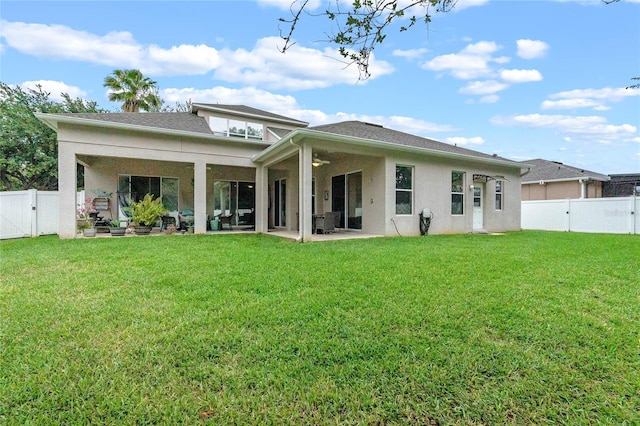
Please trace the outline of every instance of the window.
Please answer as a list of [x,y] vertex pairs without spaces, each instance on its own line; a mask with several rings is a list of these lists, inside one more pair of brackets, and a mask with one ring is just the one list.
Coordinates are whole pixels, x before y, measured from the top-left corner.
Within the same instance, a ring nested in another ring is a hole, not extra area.
[[408,215],[412,214],[412,204],[413,182],[412,178],[413,172],[413,167],[409,166],[404,166],[396,165],[396,214],[401,215]]
[[498,210],[502,210],[503,206],[503,182],[499,180],[496,180],[495,185],[495,209]]
[[144,198],[145,194],[151,194],[155,198],[162,197],[163,206],[170,211],[178,211],[179,185],[179,178],[145,176],[119,175],[118,197],[122,205],[126,205],[127,198],[137,202]]
[[451,178],[451,215],[464,215],[464,190],[465,172],[452,171]]
[[263,140],[263,126],[262,124],[230,119],[215,117],[210,117],[209,122],[210,127],[214,134],[218,136],[223,136],[248,139],[252,139]]

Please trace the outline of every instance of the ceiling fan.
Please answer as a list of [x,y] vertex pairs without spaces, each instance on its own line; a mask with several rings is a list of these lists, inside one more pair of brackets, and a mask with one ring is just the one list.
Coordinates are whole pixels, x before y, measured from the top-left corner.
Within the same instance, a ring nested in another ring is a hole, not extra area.
[[317,167],[321,165],[328,164],[330,164],[330,161],[326,160],[323,160],[317,157],[317,155],[314,155],[314,157],[312,160],[312,166]]

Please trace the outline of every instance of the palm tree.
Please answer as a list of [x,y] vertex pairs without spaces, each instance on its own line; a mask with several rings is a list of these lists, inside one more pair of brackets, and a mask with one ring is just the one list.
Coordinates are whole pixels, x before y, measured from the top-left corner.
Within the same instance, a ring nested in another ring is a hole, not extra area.
[[154,111],[158,111],[162,103],[158,95],[157,83],[149,78],[145,77],[139,70],[133,69],[131,70],[114,70],[113,73],[105,78],[103,86],[109,88],[109,100],[115,102],[123,102],[122,109],[125,112]]

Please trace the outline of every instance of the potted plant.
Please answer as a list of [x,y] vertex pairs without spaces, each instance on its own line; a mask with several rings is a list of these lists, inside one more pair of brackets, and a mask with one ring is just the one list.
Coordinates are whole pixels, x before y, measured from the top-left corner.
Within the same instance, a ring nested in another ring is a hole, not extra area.
[[167,213],[167,212],[162,203],[161,198],[154,199],[151,194],[146,194],[144,198],[137,202],[131,201],[131,205],[125,208],[127,212],[131,214],[131,221],[133,222],[135,229],[135,233],[138,235],[148,235],[153,227],[163,214]]
[[78,231],[81,231],[85,237],[95,237],[96,235],[96,230],[94,226],[93,228],[93,222],[89,219],[85,219],[84,221],[80,222],[78,222]]
[[109,229],[111,236],[124,236],[125,234],[126,228],[122,227],[121,228],[121,223],[119,220],[115,219],[110,221],[110,227]]

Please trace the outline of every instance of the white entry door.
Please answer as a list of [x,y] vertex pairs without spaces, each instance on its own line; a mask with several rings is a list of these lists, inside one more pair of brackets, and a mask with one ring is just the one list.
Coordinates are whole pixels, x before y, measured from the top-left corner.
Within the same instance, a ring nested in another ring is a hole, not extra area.
[[474,183],[473,198],[473,230],[480,230],[484,228],[483,219],[483,195],[484,185],[480,183]]

